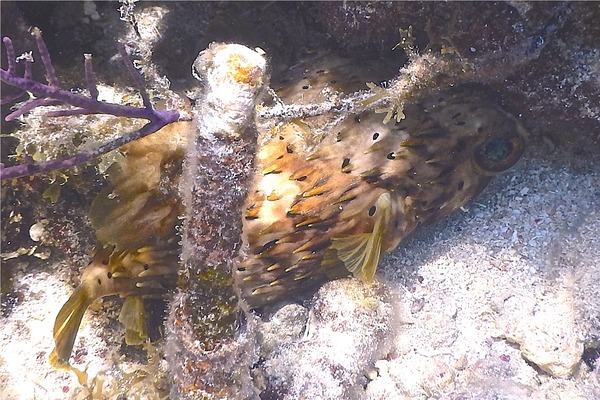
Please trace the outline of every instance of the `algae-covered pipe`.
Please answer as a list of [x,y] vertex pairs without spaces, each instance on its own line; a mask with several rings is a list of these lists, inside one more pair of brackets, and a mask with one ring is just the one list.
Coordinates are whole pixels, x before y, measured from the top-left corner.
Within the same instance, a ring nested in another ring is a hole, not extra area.
[[172,302],[167,323],[167,356],[174,382],[172,398],[191,399],[214,398],[246,398],[255,397],[249,369],[254,357],[252,340],[244,337],[247,333],[243,326],[246,317],[240,309],[232,283],[231,270],[241,244],[241,211],[246,194],[256,146],[255,110],[258,97],[268,83],[267,64],[262,54],[243,46],[234,44],[212,44],[208,49],[200,53],[192,68],[194,76],[202,82],[203,88],[195,109],[197,129],[195,140],[191,141],[185,161],[181,193],[187,211],[183,225],[182,268],[177,291]]

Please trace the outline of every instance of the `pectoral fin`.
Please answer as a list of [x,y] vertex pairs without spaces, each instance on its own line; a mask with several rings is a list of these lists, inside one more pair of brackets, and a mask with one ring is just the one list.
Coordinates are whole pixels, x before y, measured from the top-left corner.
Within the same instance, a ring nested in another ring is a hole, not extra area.
[[353,274],[357,278],[364,282],[369,283],[372,281],[378,263],[381,245],[377,245],[374,235],[370,233],[368,234],[361,234],[332,239],[332,248],[337,249],[337,255],[344,264],[347,270]]
[[337,238],[332,238],[332,243],[331,248],[337,250],[337,256],[344,264],[347,270],[352,273],[355,277],[366,283],[371,283],[373,279],[379,260],[381,252],[383,235],[385,231],[385,226],[391,214],[391,198],[389,193],[384,193],[378,199],[375,205],[376,209],[375,219],[373,231],[369,233],[351,235]]

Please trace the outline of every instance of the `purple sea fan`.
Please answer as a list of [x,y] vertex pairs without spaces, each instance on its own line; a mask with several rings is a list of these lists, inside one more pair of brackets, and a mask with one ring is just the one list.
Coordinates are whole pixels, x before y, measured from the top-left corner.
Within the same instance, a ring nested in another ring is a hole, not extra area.
[[17,60],[11,38],[3,37],[8,61],[8,69],[0,69],[0,80],[4,83],[22,89],[21,93],[2,99],[2,104],[11,103],[24,92],[29,93],[31,98],[22,104],[5,118],[8,121],[13,120],[37,107],[52,105],[67,105],[73,108],[48,112],[43,116],[50,117],[96,114],[101,114],[138,119],[145,119],[150,121],[140,129],[126,134],[114,140],[89,151],[84,151],[69,157],[35,163],[30,160],[24,164],[8,167],[0,166],[0,179],[2,180],[48,172],[81,164],[117,148],[129,142],[153,133],[165,126],[177,121],[191,119],[186,113],[178,110],[155,110],[150,100],[139,73],[134,68],[123,44],[119,44],[119,52],[132,79],[142,98],[144,107],[137,107],[105,102],[98,100],[99,93],[96,84],[96,78],[92,65],[91,55],[86,54],[84,64],[87,87],[90,95],[77,94],[61,88],[48,51],[39,29],[34,28],[32,33],[35,38],[42,63],[46,71],[47,85],[31,78],[31,69],[32,57],[20,57],[25,63],[25,71],[22,77],[17,75]]

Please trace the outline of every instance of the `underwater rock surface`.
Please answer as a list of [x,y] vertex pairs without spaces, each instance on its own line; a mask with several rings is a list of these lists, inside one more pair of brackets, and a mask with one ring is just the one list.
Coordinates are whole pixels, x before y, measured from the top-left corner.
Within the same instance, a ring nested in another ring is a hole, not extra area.
[[[276,312],[270,320],[256,328],[261,335],[261,356],[265,361],[256,369],[255,374],[263,373],[262,379],[266,381],[264,392],[272,398],[327,398],[360,399],[371,374],[375,373],[373,361],[386,357],[392,347],[395,331],[399,326],[397,302],[391,289],[381,282],[366,285],[356,279],[344,279],[324,284],[315,295],[308,310],[296,305],[285,306]],[[296,332],[300,327],[303,332]]]
[[[598,141],[600,129],[600,44],[600,26],[593,22],[600,18],[600,4],[596,2],[547,2],[515,2],[455,3],[433,2],[359,2],[340,5],[330,2],[320,3],[318,17],[338,44],[351,52],[365,45],[386,48],[394,47],[395,34],[399,28],[406,29],[410,25],[419,48],[442,48],[457,53],[467,62],[481,57],[491,56],[491,62],[502,66],[503,70],[483,78],[501,96],[508,111],[520,116],[528,128],[545,131],[556,141]],[[528,59],[527,54],[543,49],[538,56]],[[577,138],[565,133],[570,131],[570,127],[575,127]],[[529,42],[529,48],[523,52],[524,39]]]
[[[488,75],[475,78],[498,93],[506,108],[520,117],[532,135],[530,150],[516,168],[496,180],[464,212],[459,212],[412,237],[380,264],[376,286],[370,288],[345,280],[328,283],[313,297],[298,298],[263,311],[255,332],[259,350],[251,375],[263,399],[296,399],[299,392],[309,398],[410,399],[441,398],[542,398],[550,396],[579,399],[600,398],[600,379],[597,353],[600,346],[600,241],[600,215],[597,204],[600,176],[598,151],[600,76],[598,48],[600,7],[597,3],[535,3],[517,2],[441,4],[435,3],[234,3],[140,2],[133,8],[142,40],[126,22],[120,21],[116,3],[96,2],[96,14],[78,3],[35,4],[2,2],[2,34],[25,41],[28,25],[41,25],[53,54],[61,51],[60,74],[68,82],[81,82],[80,54],[93,51],[100,80],[121,87],[116,71],[114,38],[125,38],[152,60],[141,62],[150,84],[155,76],[167,74],[173,88],[188,89],[194,85],[188,71],[198,52],[214,41],[231,41],[265,49],[273,65],[273,88],[309,53],[330,52],[372,62],[382,58],[396,66],[379,78],[361,78],[355,81],[392,79],[408,57],[400,50],[390,51],[401,40],[398,31],[412,25],[418,50],[455,51],[466,61],[500,53],[508,57],[496,59],[503,77]],[[2,261],[2,320],[0,324],[0,397],[10,399],[114,398],[137,395],[151,400],[170,391],[168,373],[159,342],[144,351],[123,345],[123,329],[117,322],[118,300],[105,300],[103,310],[86,314],[75,348],[74,365],[88,368],[89,385],[82,388],[74,376],[48,367],[47,356],[53,347],[51,331],[56,313],[72,291],[94,240],[86,221],[90,198],[103,187],[102,178],[88,172],[93,179],[68,178],[56,205],[40,198],[48,183],[38,177],[15,188],[2,184],[2,251],[27,247],[29,255]],[[34,242],[28,233],[31,225],[46,227],[41,242]],[[2,163],[14,144],[2,137]],[[532,55],[516,47],[524,42],[538,44]],[[3,134],[14,127],[1,122]],[[77,36],[64,35],[77,26]],[[71,38],[82,45],[70,46]],[[302,98],[301,86],[294,93]],[[527,54],[532,58],[510,58]]]

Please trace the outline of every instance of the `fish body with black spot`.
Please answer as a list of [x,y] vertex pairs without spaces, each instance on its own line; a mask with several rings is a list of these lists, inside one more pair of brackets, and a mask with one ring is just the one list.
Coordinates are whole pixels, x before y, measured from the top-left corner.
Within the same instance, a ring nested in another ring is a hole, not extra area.
[[89,214],[98,242],[88,266],[84,269],[78,286],[59,311],[54,324],[55,348],[50,356],[50,363],[57,367],[66,367],[72,352],[76,336],[86,310],[94,301],[107,296],[118,295],[125,299],[119,317],[125,328],[125,342],[129,345],[142,344],[147,338],[144,304],[143,299],[147,297],[162,297],[176,285],[179,263],[180,246],[176,231],[179,216],[183,209],[177,190],[185,146],[192,126],[184,122],[171,125],[152,135],[126,145],[120,149],[122,156],[106,172],[110,183],[93,201]]
[[396,248],[400,242],[420,225],[443,217],[465,204],[482,190],[493,176],[513,166],[521,158],[527,136],[520,123],[476,89],[465,87],[435,93],[405,106],[405,120],[384,125],[382,115],[371,111],[349,116],[327,128],[330,132],[321,139],[315,138],[310,122],[298,121],[277,125],[265,134],[255,162],[258,171],[243,214],[243,240],[246,256],[233,273],[241,295],[251,307],[259,307],[332,279],[352,275],[366,282],[372,281],[381,255]]
[[85,312],[92,303],[101,298],[112,295],[119,295],[125,299],[119,318],[126,328],[126,344],[139,344],[145,340],[146,329],[142,299],[147,296],[161,296],[174,286],[177,278],[177,271],[172,265],[177,265],[178,255],[175,237],[170,245],[159,247],[147,246],[133,250],[115,250],[114,246],[98,247],[91,261],[82,274],[81,282],[62,307],[56,318],[53,331],[56,346],[49,358],[52,365],[56,367],[64,367],[69,365],[68,361],[72,351],[75,339]]

